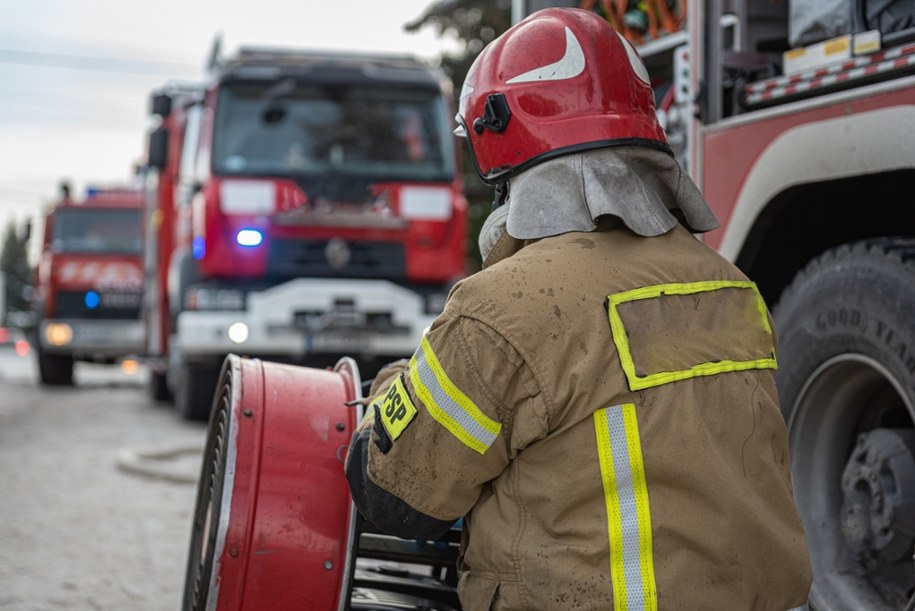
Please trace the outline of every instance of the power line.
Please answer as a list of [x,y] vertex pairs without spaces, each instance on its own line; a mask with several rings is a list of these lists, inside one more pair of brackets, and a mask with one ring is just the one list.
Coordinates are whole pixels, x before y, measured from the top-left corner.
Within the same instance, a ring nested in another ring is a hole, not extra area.
[[173,75],[177,72],[183,73],[190,70],[202,71],[200,66],[178,62],[153,61],[140,59],[88,56],[5,49],[0,49],[0,63],[45,67],[124,73],[135,73],[139,72],[148,74]]

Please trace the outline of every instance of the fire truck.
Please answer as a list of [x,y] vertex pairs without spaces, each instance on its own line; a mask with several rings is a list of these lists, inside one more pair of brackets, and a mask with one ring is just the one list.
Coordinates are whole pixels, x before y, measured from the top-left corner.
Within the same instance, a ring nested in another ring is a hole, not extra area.
[[661,119],[677,157],[704,192],[722,227],[704,236],[705,242],[737,264],[757,283],[774,316],[778,340],[778,380],[780,400],[789,431],[794,491],[806,529],[815,576],[810,602],[815,609],[848,610],[914,609],[915,569],[915,323],[915,211],[910,202],[915,173],[915,10],[910,2],[854,0],[736,0],[620,2],[518,0],[513,3],[513,22],[545,7],[562,5],[601,11],[639,51],[652,78]]
[[143,197],[139,189],[119,188],[88,189],[85,199],[77,202],[65,196],[49,208],[44,217],[42,244],[33,300],[36,323],[34,343],[40,382],[46,385],[72,385],[74,361],[113,363],[130,356],[135,357],[144,352],[144,334],[140,314],[143,285],[142,254],[143,241],[142,214]]
[[343,354],[352,355],[366,372],[412,352],[426,328],[441,310],[451,285],[465,273],[467,207],[450,119],[452,94],[443,74],[410,57],[243,48],[230,59],[216,61],[205,85],[169,85],[154,93],[151,110],[158,123],[148,136],[147,214],[150,237],[146,261],[148,352],[153,370],[153,393],[160,399],[172,395],[180,412],[190,419],[206,419],[222,362],[229,353],[319,367],[332,366]]

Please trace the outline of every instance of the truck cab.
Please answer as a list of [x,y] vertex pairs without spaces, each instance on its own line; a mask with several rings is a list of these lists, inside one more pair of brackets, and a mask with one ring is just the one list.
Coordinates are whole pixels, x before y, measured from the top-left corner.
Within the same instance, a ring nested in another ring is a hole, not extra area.
[[412,58],[254,49],[245,49],[215,67],[212,80],[195,91],[167,97],[157,108],[160,124],[150,138],[150,215],[156,215],[158,232],[170,234],[148,266],[158,300],[160,376],[182,413],[189,418],[206,418],[221,362],[230,353],[301,364],[330,366],[344,354],[353,355],[367,372],[412,353],[424,330],[440,312],[451,285],[465,273],[467,206],[463,194],[455,140],[451,131],[450,91],[442,75]]
[[66,198],[52,205],[45,216],[40,259],[38,264],[34,305],[37,323],[34,341],[40,380],[44,385],[71,385],[75,360],[112,363],[129,356],[138,356],[144,352],[144,337],[140,314],[143,287],[142,266],[143,233],[142,224],[142,195],[131,187],[101,190],[90,189],[82,202]]

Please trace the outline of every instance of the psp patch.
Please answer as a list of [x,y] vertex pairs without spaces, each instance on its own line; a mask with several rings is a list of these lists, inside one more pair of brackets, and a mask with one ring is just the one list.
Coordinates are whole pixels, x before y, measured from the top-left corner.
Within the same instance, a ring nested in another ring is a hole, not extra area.
[[392,441],[397,439],[403,432],[416,415],[417,411],[405,388],[401,376],[392,384],[379,407],[379,415],[385,430]]

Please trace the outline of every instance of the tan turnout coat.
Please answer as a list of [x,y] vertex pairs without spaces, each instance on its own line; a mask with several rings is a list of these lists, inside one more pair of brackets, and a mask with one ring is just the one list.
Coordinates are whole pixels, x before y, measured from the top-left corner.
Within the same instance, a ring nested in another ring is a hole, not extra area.
[[393,443],[386,455],[371,443],[367,475],[377,485],[427,515],[446,521],[464,517],[459,593],[466,611],[577,611],[623,609],[781,611],[805,605],[811,578],[804,533],[792,496],[786,430],[778,405],[774,376],[774,342],[769,315],[756,289],[741,272],[679,226],[661,236],[643,239],[619,225],[607,230],[565,234],[535,241],[460,283],[411,361],[375,401]]

